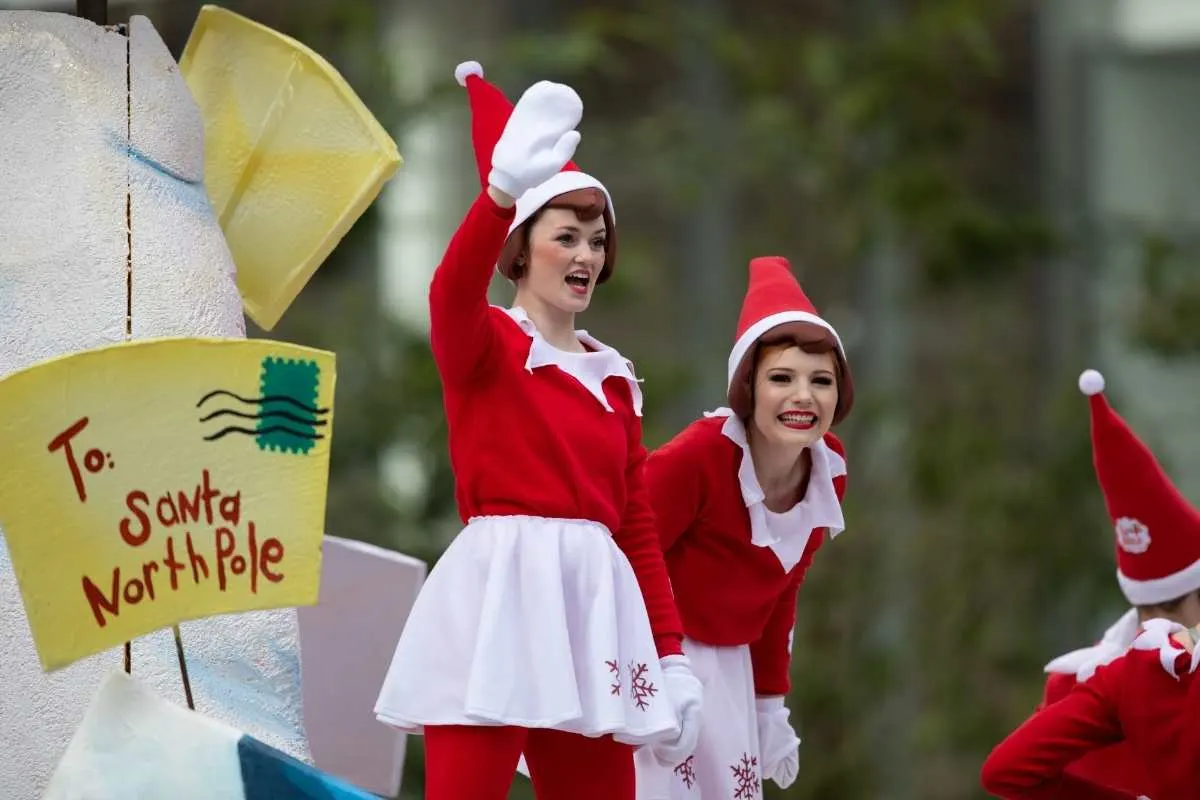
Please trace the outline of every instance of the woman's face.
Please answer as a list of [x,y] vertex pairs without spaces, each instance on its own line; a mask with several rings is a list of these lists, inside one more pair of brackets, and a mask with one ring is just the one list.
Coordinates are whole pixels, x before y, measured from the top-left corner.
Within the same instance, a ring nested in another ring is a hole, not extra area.
[[573,210],[551,208],[545,210],[530,228],[527,269],[518,284],[521,289],[531,294],[544,304],[569,313],[580,313],[588,307],[595,286],[605,262],[606,227],[603,215],[591,221],[580,221]]
[[832,424],[839,397],[833,352],[811,354],[791,344],[763,348],[754,375],[754,408],[752,422],[766,441],[783,446],[807,447],[823,437]]

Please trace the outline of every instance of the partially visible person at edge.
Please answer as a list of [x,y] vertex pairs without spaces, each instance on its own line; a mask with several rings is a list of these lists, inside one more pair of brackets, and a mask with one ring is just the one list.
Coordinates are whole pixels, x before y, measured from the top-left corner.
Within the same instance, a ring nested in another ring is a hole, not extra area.
[[[1200,514],[1180,495],[1151,452],[1105,400],[1103,376],[1090,369],[1080,376],[1080,390],[1089,396],[1094,462],[1098,480],[1114,527],[1118,583],[1132,607],[1104,635],[1098,644],[1065,654],[1050,662],[1043,700],[1035,715],[1071,697],[1077,686],[1091,684],[1102,667],[1124,656],[1131,649],[1143,623],[1158,618],[1188,627],[1200,624]],[[1105,796],[1097,793],[1107,790],[1133,796],[1146,791],[1154,782],[1154,770],[1128,737],[1116,737],[1105,745],[1079,750],[1076,759],[1067,764],[1057,786],[1035,796],[1068,800]]]
[[[437,800],[504,800],[524,750],[537,796],[545,800],[627,800],[634,797],[633,747],[649,743],[666,754],[687,752],[695,740],[702,691],[681,651],[682,635],[644,483],[640,386],[629,361],[573,324],[615,267],[616,233],[611,197],[600,182],[570,162],[580,138],[581,100],[569,86],[540,81],[525,92],[514,109],[475,62],[465,62],[454,73],[467,90],[473,114],[473,135],[482,191],[452,239],[430,287],[431,345],[443,387],[458,506],[465,525],[431,571],[403,631],[374,711],[381,722],[425,734],[426,798]],[[511,309],[488,306],[487,291],[493,268],[517,285]]]
[[[1171,620],[1156,618],[1145,621],[1130,650],[1103,666],[1059,701],[1036,713],[992,751],[982,769],[982,786],[995,796],[1017,800],[1056,800],[1067,787],[1071,797],[1109,800],[1196,800],[1200,781],[1200,679],[1196,675],[1200,654],[1195,645],[1200,636],[1200,628],[1187,628]],[[1082,756],[1101,752],[1120,740],[1144,766],[1139,790],[1117,789],[1066,774],[1069,766]]]
[[790,724],[786,697],[798,592],[817,549],[844,528],[841,505],[846,483],[846,461],[842,443],[829,429],[847,417],[853,402],[853,383],[843,347],[834,328],[820,316],[799,285],[783,257],[761,257],[750,262],[749,281],[728,366],[727,407],[705,414],[648,457],[647,477],[662,544],[685,633],[683,648],[704,688],[705,701],[698,744],[685,758],[665,763],[647,750],[638,753],[638,800],[759,798],[766,779],[786,789],[798,777],[800,740]]

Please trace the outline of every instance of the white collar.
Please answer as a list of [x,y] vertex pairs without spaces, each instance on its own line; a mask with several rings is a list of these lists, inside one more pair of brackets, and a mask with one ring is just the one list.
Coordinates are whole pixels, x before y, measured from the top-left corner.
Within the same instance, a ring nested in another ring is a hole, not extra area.
[[1132,607],[1107,629],[1100,642],[1096,645],[1071,651],[1054,659],[1044,667],[1045,673],[1074,674],[1077,681],[1083,682],[1092,676],[1097,668],[1114,660],[1128,651],[1138,634],[1139,628],[1138,612]]
[[589,335],[586,330],[576,330],[575,334],[578,340],[589,348],[590,352],[574,353],[558,349],[545,340],[523,307],[501,308],[531,340],[530,348],[525,367],[531,374],[535,368],[553,365],[570,375],[601,403],[607,411],[612,411],[602,387],[605,379],[614,376],[626,379],[629,383],[635,415],[641,417],[643,396],[631,361],[623,357],[618,351]]
[[[1161,618],[1155,618],[1146,621],[1142,626],[1142,630],[1134,641],[1132,647],[1137,650],[1158,651],[1161,667],[1176,680],[1180,679],[1174,667],[1179,656],[1187,652],[1184,648],[1171,639],[1172,634],[1186,629],[1182,624]],[[1200,665],[1200,647],[1193,649],[1188,666],[1188,673],[1195,672]]]
[[[845,528],[845,522],[833,479],[846,474],[846,461],[821,439],[809,447],[812,466],[804,499],[797,505],[805,508],[805,535],[813,529],[827,528],[832,539]],[[742,497],[747,508],[765,510],[765,496],[756,475],[744,424],[731,409],[722,407],[710,412],[705,412],[705,417],[724,417],[721,433],[740,447],[742,456],[738,474]],[[777,540],[764,525],[755,525],[758,514],[752,514],[752,543],[758,546],[770,546]]]

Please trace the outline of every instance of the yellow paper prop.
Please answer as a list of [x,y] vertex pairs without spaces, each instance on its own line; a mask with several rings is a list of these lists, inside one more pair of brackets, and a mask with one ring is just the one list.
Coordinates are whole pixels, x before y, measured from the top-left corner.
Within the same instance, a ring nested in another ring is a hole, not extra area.
[[0,515],[40,661],[47,671],[180,621],[235,611],[309,605],[317,601],[332,422],[335,367],[334,354],[267,340],[157,339],[113,345],[50,360],[0,380]]
[[323,58],[300,43],[269,28],[216,6],[203,6],[180,60],[180,69],[205,119],[205,183],[238,270],[238,283],[248,315],[264,330],[271,329],[326,257],[375,198],[402,162],[395,144],[341,76]]

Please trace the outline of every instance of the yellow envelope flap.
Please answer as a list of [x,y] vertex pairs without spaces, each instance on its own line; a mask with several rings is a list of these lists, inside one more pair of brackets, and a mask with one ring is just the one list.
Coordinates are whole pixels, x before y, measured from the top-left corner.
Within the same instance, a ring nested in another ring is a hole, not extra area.
[[205,185],[238,269],[238,284],[247,313],[262,329],[271,330],[323,261],[372,202],[403,161],[394,142],[338,72],[327,61],[300,42],[226,9],[207,4],[201,9],[180,61],[180,69],[201,111],[205,127]]

